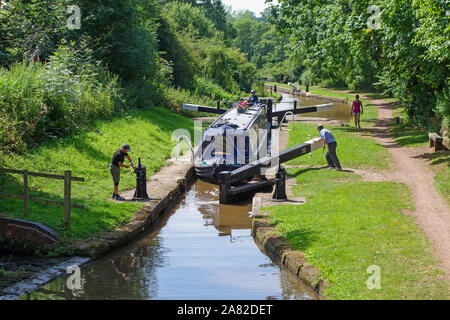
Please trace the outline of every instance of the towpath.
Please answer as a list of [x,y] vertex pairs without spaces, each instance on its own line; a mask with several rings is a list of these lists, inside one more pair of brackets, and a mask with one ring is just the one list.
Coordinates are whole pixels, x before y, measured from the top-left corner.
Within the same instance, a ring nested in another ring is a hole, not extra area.
[[430,151],[426,148],[413,148],[403,147],[399,145],[393,140],[390,128],[392,120],[392,105],[385,100],[369,99],[374,106],[378,109],[378,119],[370,129],[376,141],[387,149],[391,155],[394,161],[393,166],[391,171],[383,172],[382,174],[386,180],[401,182],[406,184],[412,192],[412,197],[415,209],[408,213],[415,217],[415,221],[424,231],[434,246],[434,253],[441,262],[441,267],[446,272],[448,280],[450,277],[450,209],[446,202],[437,191],[434,185],[434,177],[435,173],[430,169],[426,159],[423,155]]

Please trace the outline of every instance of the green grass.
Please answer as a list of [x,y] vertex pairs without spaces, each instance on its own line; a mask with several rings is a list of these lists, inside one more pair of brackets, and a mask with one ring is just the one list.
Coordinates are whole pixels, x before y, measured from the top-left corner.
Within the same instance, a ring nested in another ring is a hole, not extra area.
[[271,97],[277,99],[277,100],[281,100],[282,97],[281,94],[280,94],[276,92],[272,92],[272,95],[269,90],[265,90],[265,97]]
[[435,183],[436,187],[450,206],[450,166],[448,165],[449,159],[449,157],[447,157],[447,167],[443,168],[436,174],[435,179]]
[[428,153],[420,156],[425,159],[426,159],[432,170],[436,173],[435,178],[435,185],[437,189],[441,194],[450,206],[450,150],[433,153]]
[[[338,126],[340,127],[326,127],[331,131],[338,143],[337,152],[338,157],[343,167],[358,168],[370,168],[387,169],[391,160],[389,153],[384,147],[375,142],[366,129],[360,131],[356,131],[352,128]],[[316,129],[316,125],[302,125],[295,126],[295,130],[290,132],[288,146],[289,147],[302,143],[312,138],[320,136]],[[312,152],[311,157],[305,156],[297,158],[288,162],[288,164],[295,165],[311,165],[326,166],[325,153],[320,150]]]
[[274,86],[276,85],[278,87],[282,87],[290,89],[292,89],[292,87],[287,84],[283,84],[275,82],[266,82],[265,84]]
[[[134,203],[117,203],[105,200],[111,196],[113,189],[112,179],[109,170],[109,164],[113,154],[125,141],[131,145],[131,156],[136,164],[139,156],[146,166],[148,177],[161,168],[170,155],[174,144],[171,140],[172,131],[179,128],[188,128],[192,132],[193,124],[191,120],[175,114],[164,108],[155,108],[145,111],[137,111],[123,117],[97,123],[94,131],[82,133],[62,139],[55,139],[22,155],[15,154],[3,157],[0,161],[0,166],[17,169],[26,169],[30,171],[61,174],[66,170],[72,170],[72,175],[85,178],[86,182],[73,182],[72,187],[72,202],[85,205],[85,209],[72,209],[71,224],[70,230],[65,230],[62,220],[63,207],[34,203],[30,205],[28,219],[34,221],[45,223],[67,238],[88,238],[113,229],[129,221],[133,213],[142,205]],[[29,184],[32,196],[63,201],[63,181],[31,177]],[[19,194],[23,193],[22,176],[2,174],[0,178],[1,191]],[[23,201],[7,199],[1,199],[0,204],[0,211],[16,218],[23,218]],[[131,175],[128,170],[122,168],[120,190],[128,190],[135,187],[135,175]]]
[[[295,195],[306,196],[306,204],[295,206],[279,206],[267,208],[277,225],[277,229],[289,242],[293,248],[304,252],[309,262],[318,267],[323,277],[328,279],[331,285],[326,291],[325,297],[331,299],[449,299],[449,285],[441,280],[442,272],[437,267],[438,263],[431,255],[426,237],[419,227],[415,225],[412,217],[401,213],[406,209],[412,209],[411,194],[405,185],[391,182],[364,182],[355,174],[322,169],[303,168],[288,171],[297,177],[298,185],[293,190]],[[381,289],[368,290],[366,283],[368,277],[367,268],[373,265],[379,266],[381,271]]]
[[[393,121],[391,125],[392,135],[396,143],[402,146],[409,147],[418,147],[427,146],[429,142],[428,132],[424,129],[412,124],[407,115],[403,107],[397,106],[393,111]],[[396,118],[400,119],[399,120],[399,124],[397,124]]]

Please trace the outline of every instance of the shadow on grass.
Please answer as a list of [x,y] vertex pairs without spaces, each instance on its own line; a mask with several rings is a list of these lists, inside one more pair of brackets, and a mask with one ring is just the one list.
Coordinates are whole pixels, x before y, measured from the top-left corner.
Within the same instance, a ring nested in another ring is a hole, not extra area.
[[357,129],[353,127],[335,127],[334,126],[333,131],[339,132],[354,133],[367,134],[368,136],[371,132],[371,130],[367,128],[365,128]]
[[430,165],[438,165],[444,163],[446,163],[449,167],[450,165],[450,150],[445,150],[447,151],[443,151],[432,153],[428,153],[416,156],[414,157],[416,158],[425,159],[430,162]]
[[310,247],[312,243],[318,240],[319,238],[319,233],[317,232],[302,228],[288,232],[285,236],[285,237],[293,248],[294,249],[304,251]]
[[287,176],[290,177],[298,177],[300,175],[305,173],[309,171],[314,171],[327,169],[327,166],[322,166],[324,167],[318,167],[300,168],[295,173],[291,173],[287,172]]
[[75,147],[78,152],[96,161],[107,163],[110,162],[113,154],[111,152],[111,157],[107,156],[87,143],[88,139],[87,137],[87,133],[84,133],[76,137],[71,138],[69,143],[71,144]]
[[[301,174],[305,174],[306,172],[313,171],[322,170],[326,170],[337,171],[334,169],[332,169],[327,166],[322,166],[318,167],[314,167],[298,168],[298,170],[294,173],[287,172],[287,176],[290,177],[295,178],[301,175]],[[350,169],[343,169],[339,171],[336,172],[339,172],[354,173],[356,172]]]
[[418,144],[422,144],[428,142],[428,135],[426,134],[416,134],[414,135],[402,136],[398,136],[394,137],[395,141],[399,144],[403,146],[413,145]]

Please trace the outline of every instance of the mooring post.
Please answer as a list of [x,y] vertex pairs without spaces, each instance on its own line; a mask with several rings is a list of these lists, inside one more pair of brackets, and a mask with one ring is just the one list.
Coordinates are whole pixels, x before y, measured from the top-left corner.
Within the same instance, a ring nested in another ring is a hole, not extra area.
[[219,111],[221,102],[219,99],[217,102],[217,108]]
[[229,171],[224,171],[219,174],[219,184],[220,182],[219,189],[219,203],[222,204],[226,204],[229,202],[228,199],[228,193],[231,183],[231,172]]
[[145,200],[149,198],[148,196],[147,189],[146,170],[146,166],[141,163],[141,159],[139,156],[138,161],[138,165],[135,171],[136,175],[136,188],[133,199],[136,200]]
[[309,92],[309,85],[307,83],[306,88],[306,92]]
[[24,216],[26,217],[28,213],[29,194],[28,193],[28,171],[24,169],[23,174],[24,193]]
[[298,109],[297,108],[297,100],[294,100],[294,110]]
[[66,228],[70,228],[71,200],[71,170],[66,170],[64,176],[64,224]]
[[273,200],[276,200],[283,201],[287,200],[286,189],[286,170],[280,165],[277,173],[276,174],[276,184],[275,191],[273,195]]
[[271,99],[268,100],[267,111],[267,120],[271,127],[272,127],[272,111],[273,111],[272,109],[273,103]]
[[278,86],[274,85],[274,92],[277,92],[277,87]]

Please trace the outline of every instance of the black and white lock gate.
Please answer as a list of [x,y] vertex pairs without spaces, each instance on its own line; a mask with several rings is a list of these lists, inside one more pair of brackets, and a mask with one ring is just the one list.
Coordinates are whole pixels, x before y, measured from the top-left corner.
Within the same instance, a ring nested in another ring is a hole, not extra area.
[[[323,147],[323,142],[319,137],[306,142],[285,150],[274,156],[268,156],[237,169],[233,171],[224,171],[219,174],[219,203],[224,204],[232,202],[239,194],[254,192],[257,190],[269,190],[270,193],[274,184],[277,184],[274,199],[279,200],[287,200],[285,189],[286,175],[285,169],[279,165],[296,158],[310,153]],[[276,178],[269,180],[261,176],[260,181],[243,184],[235,185],[253,176],[260,176],[261,168],[270,168],[272,163],[278,163],[279,166]]]

